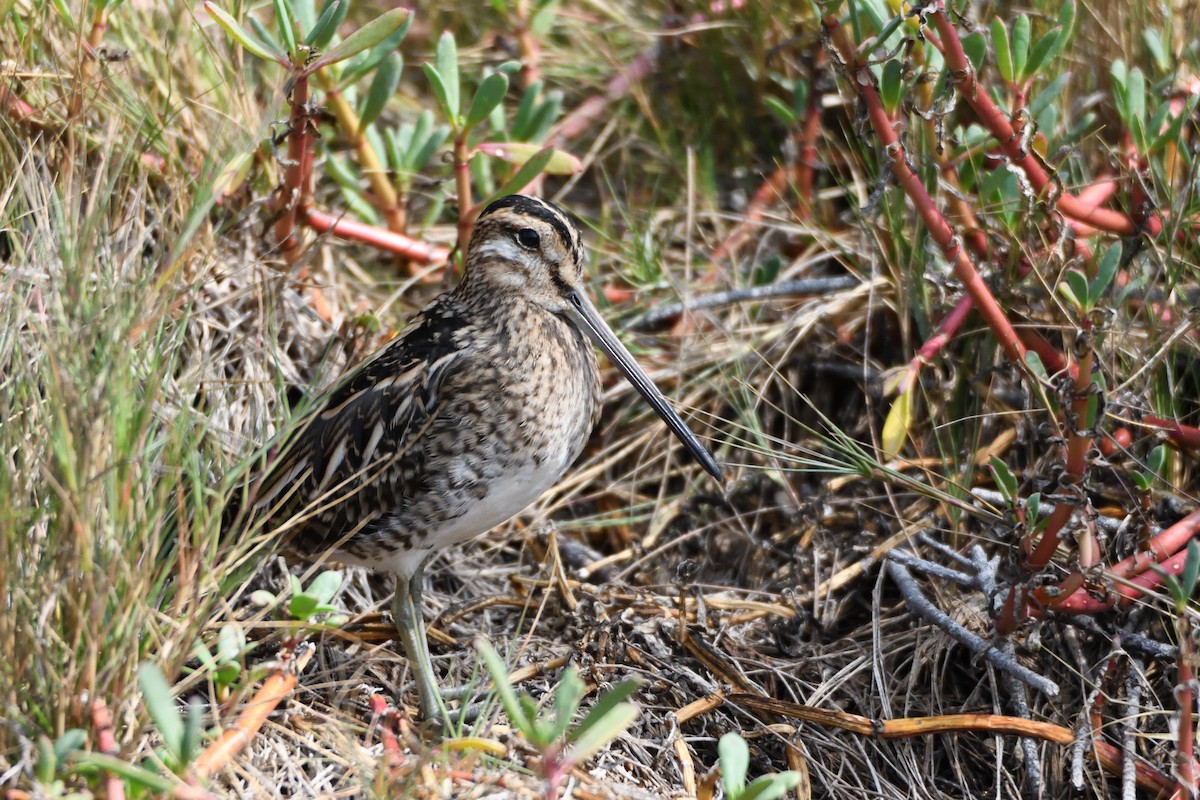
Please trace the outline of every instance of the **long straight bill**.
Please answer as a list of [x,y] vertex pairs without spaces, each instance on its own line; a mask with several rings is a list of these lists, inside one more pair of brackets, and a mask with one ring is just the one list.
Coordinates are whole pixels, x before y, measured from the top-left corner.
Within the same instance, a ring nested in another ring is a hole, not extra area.
[[590,337],[593,341],[621,371],[685,447],[692,456],[714,479],[723,484],[724,478],[721,469],[713,457],[672,408],[662,393],[641,368],[633,357],[603,320],[592,302],[582,292],[571,292],[568,310],[576,325]]

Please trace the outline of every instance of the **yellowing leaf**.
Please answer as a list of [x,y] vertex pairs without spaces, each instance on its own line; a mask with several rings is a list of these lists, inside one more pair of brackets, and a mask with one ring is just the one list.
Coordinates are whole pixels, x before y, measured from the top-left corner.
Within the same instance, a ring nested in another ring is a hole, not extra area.
[[892,405],[885,421],[881,438],[881,447],[883,452],[884,460],[892,460],[898,455],[905,445],[912,422],[912,392],[908,391],[898,395]]
[[[479,151],[489,156],[515,164],[523,164],[545,148],[541,145],[532,143],[506,142],[483,142],[476,147]],[[548,174],[561,175],[577,174],[583,170],[582,162],[575,156],[565,151],[553,149],[549,161],[541,171]]]

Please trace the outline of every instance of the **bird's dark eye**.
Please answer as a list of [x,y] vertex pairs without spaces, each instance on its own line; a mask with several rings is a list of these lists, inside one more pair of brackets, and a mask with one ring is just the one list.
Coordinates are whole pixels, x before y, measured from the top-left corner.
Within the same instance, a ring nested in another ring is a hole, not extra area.
[[516,236],[518,242],[521,246],[531,250],[539,247],[540,243],[540,236],[536,230],[528,228],[524,228],[519,231]]

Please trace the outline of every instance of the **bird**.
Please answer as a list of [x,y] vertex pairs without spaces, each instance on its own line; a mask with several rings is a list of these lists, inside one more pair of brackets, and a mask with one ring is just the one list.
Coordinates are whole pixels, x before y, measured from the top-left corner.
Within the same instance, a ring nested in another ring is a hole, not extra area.
[[604,321],[586,292],[582,232],[573,219],[553,203],[532,196],[508,195],[488,204],[474,224],[459,285],[433,299],[396,337],[340,380],[277,448],[247,503],[288,537],[288,550],[310,559],[325,555],[339,562],[395,575],[396,588],[391,610],[414,679],[421,717],[446,718],[425,635],[421,598],[425,565],[439,550],[485,533],[521,512],[558,481],[579,456],[601,414],[601,379],[594,344],[616,365],[708,474],[723,484],[723,471]]

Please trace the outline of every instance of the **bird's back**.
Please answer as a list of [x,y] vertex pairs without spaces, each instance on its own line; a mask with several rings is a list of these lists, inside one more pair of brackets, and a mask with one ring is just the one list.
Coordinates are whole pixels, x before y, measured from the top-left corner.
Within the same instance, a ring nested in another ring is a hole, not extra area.
[[335,548],[339,560],[405,573],[433,550],[489,530],[524,509],[559,478],[579,454],[600,412],[600,383],[594,352],[579,331],[560,317],[524,300],[518,293],[477,295],[460,289],[435,299],[400,337],[349,375],[287,441],[256,492],[255,507],[288,533],[293,550],[312,557]]

